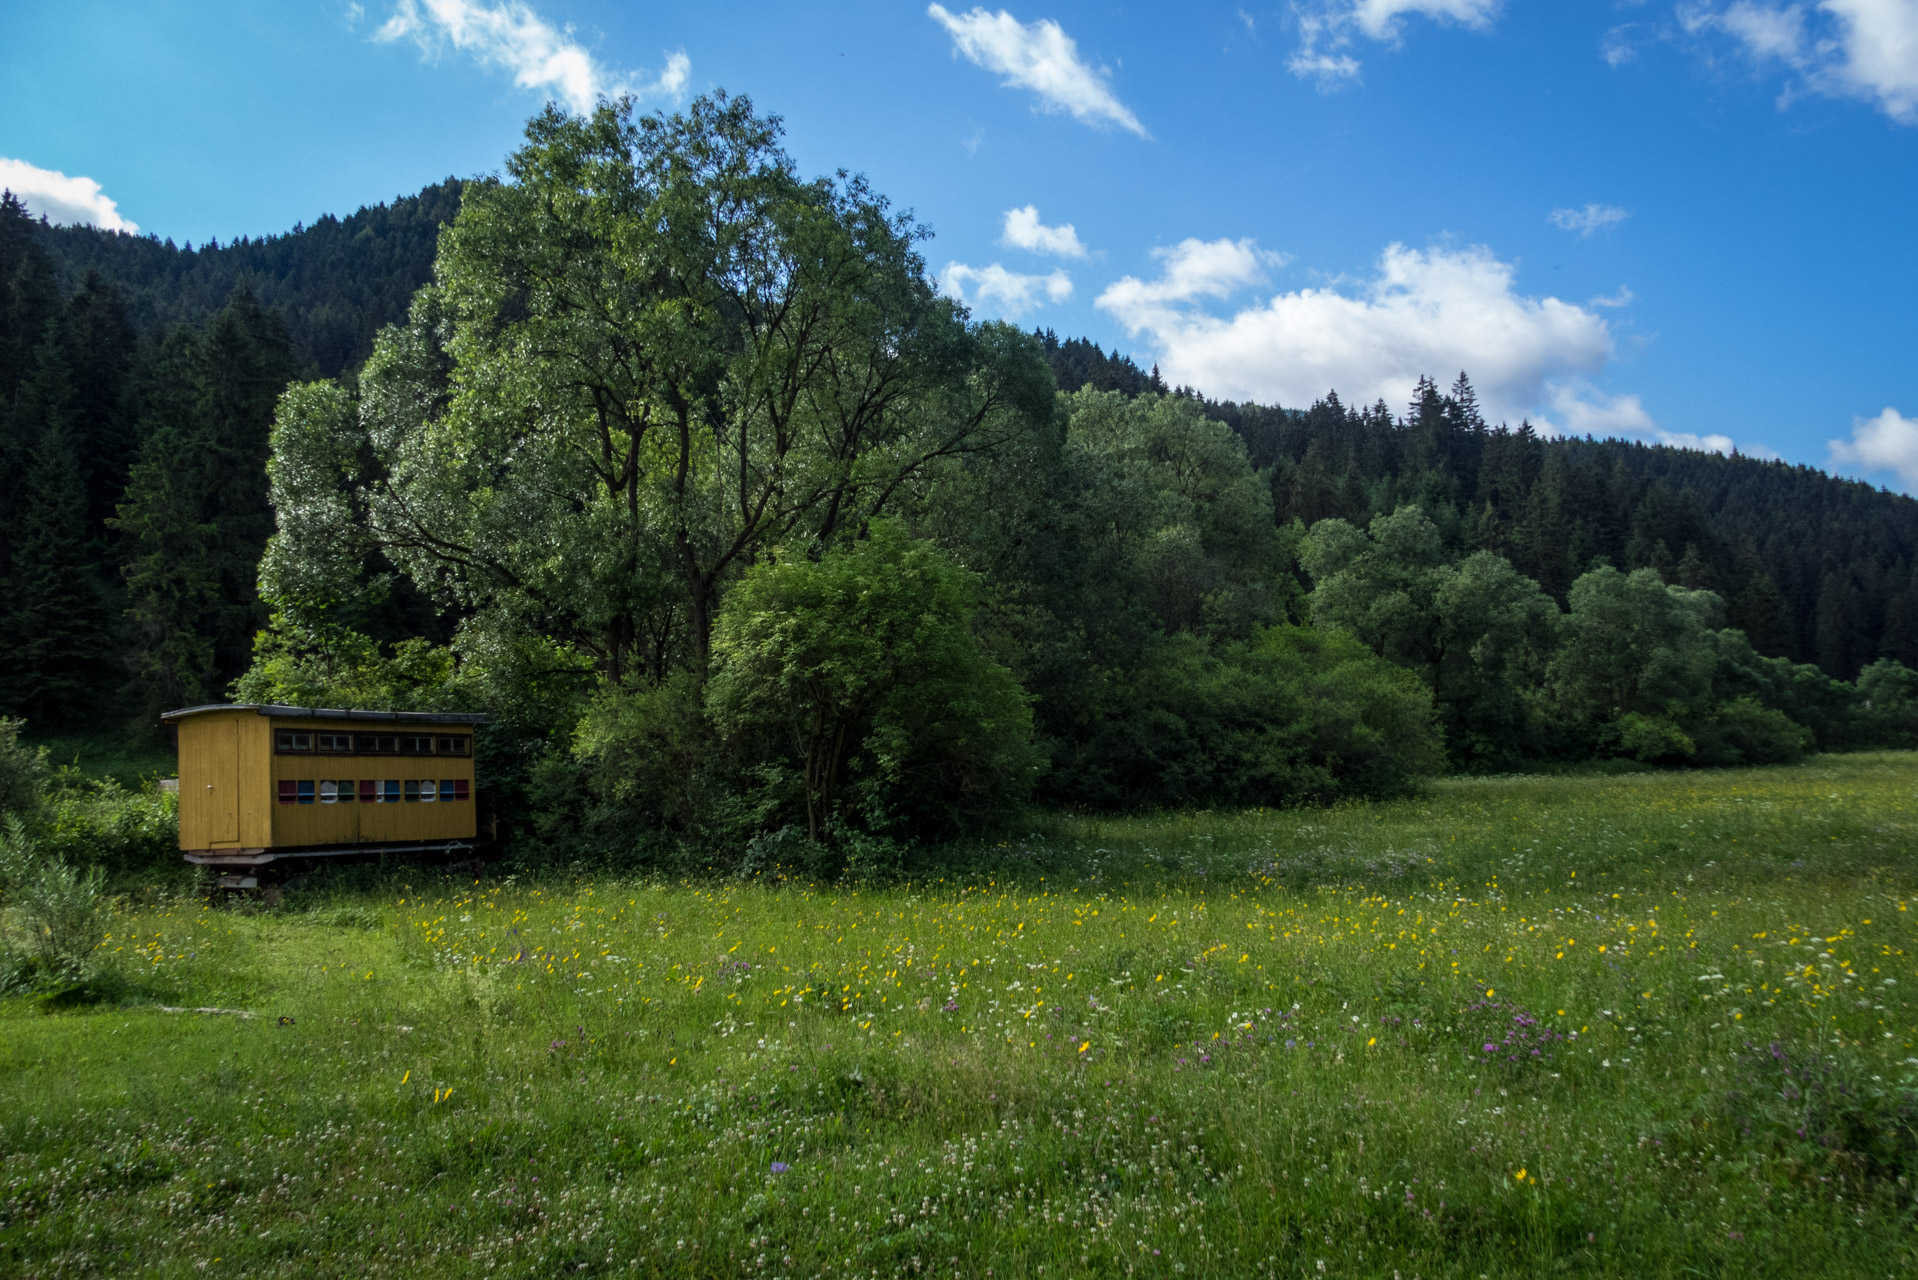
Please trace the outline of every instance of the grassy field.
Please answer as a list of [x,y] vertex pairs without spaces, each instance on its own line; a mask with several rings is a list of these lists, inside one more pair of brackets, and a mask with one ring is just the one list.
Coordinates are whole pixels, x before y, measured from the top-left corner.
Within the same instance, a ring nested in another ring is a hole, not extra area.
[[1918,755],[1866,755],[1769,770],[1592,778],[1452,780],[1404,804],[1066,823],[990,851],[996,872],[888,888],[749,883],[435,881],[293,895],[273,913],[205,909],[192,899],[127,906],[107,944],[126,995],[118,1003],[52,1012],[21,998],[0,1005],[0,1274],[27,1276],[1193,1276],[1912,1275],[1918,1268],[1914,895],[1918,895]]

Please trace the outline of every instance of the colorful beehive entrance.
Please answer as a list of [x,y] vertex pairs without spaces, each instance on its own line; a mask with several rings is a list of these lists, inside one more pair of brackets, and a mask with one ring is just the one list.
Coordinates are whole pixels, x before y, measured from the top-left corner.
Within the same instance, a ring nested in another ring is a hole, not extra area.
[[287,860],[410,850],[470,850],[479,838],[471,736],[485,715],[330,710],[268,705],[224,705],[181,709],[162,716],[178,734],[180,846],[189,862],[250,871]]

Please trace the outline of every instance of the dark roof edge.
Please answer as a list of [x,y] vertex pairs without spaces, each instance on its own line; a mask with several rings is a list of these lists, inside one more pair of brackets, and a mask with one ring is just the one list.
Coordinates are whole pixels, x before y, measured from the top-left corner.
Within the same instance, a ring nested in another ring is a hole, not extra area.
[[168,711],[159,716],[162,722],[169,722],[199,714],[222,711],[252,711],[261,716],[334,719],[415,723],[454,723],[478,725],[491,722],[487,713],[449,712],[401,712],[349,709],[307,708],[274,704],[209,704]]

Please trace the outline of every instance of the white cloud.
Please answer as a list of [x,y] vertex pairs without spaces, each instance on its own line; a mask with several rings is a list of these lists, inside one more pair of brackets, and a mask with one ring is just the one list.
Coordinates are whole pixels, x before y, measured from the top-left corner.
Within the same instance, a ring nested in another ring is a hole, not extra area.
[[1043,304],[1041,297],[1054,303],[1064,302],[1073,292],[1072,281],[1065,271],[1057,269],[1045,275],[1025,274],[1010,271],[996,263],[978,269],[957,261],[948,263],[941,273],[939,284],[943,293],[970,306],[1006,317],[1016,317]]
[[1561,208],[1553,210],[1549,215],[1549,220],[1559,228],[1588,237],[1598,231],[1614,227],[1630,216],[1627,210],[1614,206],[1591,203],[1581,208]]
[[1551,405],[1551,390],[1600,373],[1613,354],[1613,337],[1604,319],[1591,310],[1554,298],[1527,298],[1515,290],[1515,268],[1482,247],[1417,251],[1394,243],[1381,254],[1374,277],[1351,290],[1303,288],[1221,318],[1188,304],[1259,280],[1271,260],[1248,241],[1187,242],[1161,255],[1167,267],[1156,282],[1122,278],[1096,300],[1134,333],[1150,333],[1160,351],[1158,362],[1167,380],[1225,398],[1304,406],[1335,388],[1350,404],[1382,399],[1395,407],[1405,403],[1418,377],[1468,370],[1490,415],[1511,420]]
[[1206,241],[1189,238],[1171,248],[1154,249],[1153,254],[1163,265],[1159,279],[1147,283],[1129,275],[1107,287],[1094,304],[1115,314],[1134,334],[1144,329],[1161,334],[1180,331],[1199,316],[1180,307],[1203,297],[1224,298],[1244,286],[1265,281],[1267,268],[1283,264],[1283,256],[1259,249],[1251,239]]
[[1036,206],[1028,205],[1021,208],[1009,210],[1005,213],[1001,243],[1007,246],[1069,259],[1085,259],[1089,252],[1078,238],[1074,225],[1068,223],[1050,228],[1041,222]]
[[1844,468],[1858,472],[1892,472],[1907,492],[1918,493],[1918,419],[1907,418],[1888,406],[1875,419],[1855,419],[1850,440],[1832,440],[1828,442],[1830,460],[1834,469]]
[[1089,125],[1116,124],[1142,137],[1150,136],[1135,115],[1114,96],[1107,82],[1107,74],[1082,60],[1074,42],[1055,21],[1044,19],[1023,25],[1004,10],[992,14],[980,6],[957,16],[935,2],[926,11],[952,35],[956,51],[980,67],[1004,75],[1006,86],[1033,90],[1047,110],[1062,111]]
[[1295,3],[1294,9],[1301,36],[1300,47],[1288,62],[1288,69],[1302,78],[1317,78],[1323,88],[1357,77],[1361,63],[1344,51],[1352,42],[1355,31],[1376,41],[1398,44],[1402,34],[1401,17],[1415,14],[1480,30],[1488,29],[1502,6],[1502,0],[1316,0],[1309,8]]
[[1680,23],[1691,33],[1714,28],[1732,37],[1754,57],[1794,60],[1803,54],[1806,42],[1805,15],[1802,6],[1776,7],[1753,3],[1749,0],[1736,0],[1722,10],[1714,10],[1703,4],[1682,5],[1679,10]]
[[1637,60],[1638,53],[1630,35],[1637,24],[1624,24],[1610,29],[1600,44],[1600,55],[1607,64],[1614,69]]
[[1821,0],[1820,9],[1833,15],[1842,26],[1843,63],[1832,71],[1841,85],[1874,101],[1891,117],[1904,123],[1918,123],[1918,0]]
[[1587,306],[1614,309],[1626,307],[1636,300],[1636,295],[1629,287],[1621,286],[1615,294],[1596,296],[1588,300]]
[[66,225],[85,224],[113,231],[138,232],[138,225],[118,213],[116,202],[104,194],[100,183],[89,177],[68,175],[59,171],[42,169],[21,160],[0,157],[0,186],[12,191],[34,215],[45,215],[53,223]]
[[1657,425],[1636,395],[1609,395],[1580,380],[1552,386],[1549,413],[1533,419],[1544,434],[1638,439],[1677,448],[1731,455],[1734,451],[1757,457],[1777,457],[1775,452],[1763,446],[1739,446],[1727,435],[1667,431]]
[[690,75],[690,62],[683,51],[667,55],[665,69],[655,78],[611,72],[574,38],[571,27],[556,27],[519,0],[398,0],[392,15],[374,34],[373,39],[387,43],[410,38],[425,54],[436,55],[445,44],[472,56],[481,66],[507,70],[520,87],[543,92],[581,113],[591,111],[598,100],[627,94],[675,99],[683,94]]
[[1399,35],[1399,18],[1406,14],[1419,14],[1433,19],[1453,21],[1466,26],[1482,29],[1489,26],[1501,7],[1501,0],[1348,0],[1352,19],[1365,33],[1375,39],[1397,39]]
[[1331,88],[1341,81],[1356,79],[1361,71],[1361,64],[1353,57],[1343,54],[1326,54],[1318,51],[1314,42],[1307,41],[1287,62],[1288,69],[1301,78],[1312,78],[1319,81],[1321,88]]
[[1868,100],[1897,122],[1918,125],[1918,0],[1819,0],[1814,4],[1783,4],[1744,0],[1721,5],[1709,0],[1689,0],[1677,8],[1679,23],[1690,35],[1721,34],[1761,66],[1776,63],[1795,73],[1804,89],[1830,97]]

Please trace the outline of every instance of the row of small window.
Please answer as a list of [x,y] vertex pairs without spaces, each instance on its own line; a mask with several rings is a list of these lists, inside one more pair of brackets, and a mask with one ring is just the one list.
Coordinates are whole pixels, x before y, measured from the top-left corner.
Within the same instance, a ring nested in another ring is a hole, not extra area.
[[298,753],[432,755],[465,756],[471,755],[471,738],[467,735],[403,734],[355,734],[282,729],[275,732],[276,753]]
[[468,779],[382,780],[281,780],[278,784],[279,804],[320,804],[353,803],[357,797],[359,803],[449,802],[470,800],[470,783]]

